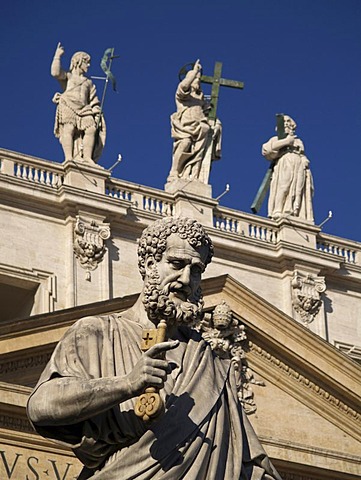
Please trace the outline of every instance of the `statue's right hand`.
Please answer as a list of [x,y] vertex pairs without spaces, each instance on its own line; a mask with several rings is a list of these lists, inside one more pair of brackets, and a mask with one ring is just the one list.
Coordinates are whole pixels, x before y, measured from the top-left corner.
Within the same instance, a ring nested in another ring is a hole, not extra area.
[[288,134],[286,138],[288,146],[289,145],[293,145],[296,138],[296,136],[294,135]]
[[64,48],[61,44],[61,42],[59,42],[56,49],[55,54],[54,56],[57,57],[61,57],[64,53]]
[[126,377],[130,397],[134,397],[143,392],[146,388],[151,386],[159,388],[162,388],[167,376],[169,369],[169,365],[166,360],[159,357],[167,351],[175,348],[179,345],[179,341],[171,341],[169,342],[163,342],[155,345],[145,352],[136,364],[132,371]]

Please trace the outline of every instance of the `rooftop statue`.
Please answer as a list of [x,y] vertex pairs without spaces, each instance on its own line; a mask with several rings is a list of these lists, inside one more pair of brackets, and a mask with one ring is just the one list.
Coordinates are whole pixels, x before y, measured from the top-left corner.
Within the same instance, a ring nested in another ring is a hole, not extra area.
[[84,52],[76,52],[72,57],[69,71],[62,70],[61,59],[64,53],[63,47],[59,42],[51,66],[51,75],[57,79],[62,87],[63,93],[56,93],[53,98],[53,102],[57,104],[54,132],[56,137],[60,140],[66,160],[76,159],[90,163],[96,163],[101,155],[105,140],[105,124],[101,114],[100,103],[96,93],[96,89],[92,81],[85,76],[90,65],[90,56]]
[[[176,93],[176,101],[177,111],[171,117],[172,137],[174,141],[173,148],[173,157],[171,170],[167,180],[168,185],[179,178],[187,180],[196,180],[203,183],[208,184],[212,161],[221,159],[221,146],[222,126],[220,121],[217,117],[217,109],[220,87],[224,86],[243,90],[243,82],[221,78],[222,62],[216,62],[213,76],[202,75],[202,69],[199,59],[193,64],[188,64],[180,70],[180,81]],[[201,87],[201,83],[212,84],[211,96],[206,100]],[[188,66],[191,65],[191,69],[187,71]]]
[[231,360],[214,355],[210,346],[192,326],[200,319],[203,301],[200,288],[201,276],[212,257],[213,247],[210,238],[198,222],[185,218],[163,218],[148,227],[141,236],[138,249],[139,268],[144,281],[143,289],[133,308],[119,314],[82,318],[71,327],[57,346],[28,402],[28,414],[37,431],[44,436],[69,446],[85,466],[78,480],[160,479],[213,480],[225,479],[281,480],[267,457],[239,403],[237,396],[236,375]]
[[290,215],[314,222],[312,201],[313,193],[314,192],[312,174],[309,168],[309,160],[305,155],[303,142],[296,136],[295,131],[297,126],[294,120],[287,115],[279,115],[280,119],[277,125],[277,136],[273,137],[262,146],[262,153],[265,158],[273,162],[273,172],[271,178],[269,199],[268,206],[268,216],[273,219],[278,219]]
[[207,117],[207,112],[211,105],[205,100],[201,85],[202,68],[198,59],[192,69],[187,72],[184,79],[180,82],[177,89],[175,98],[177,111],[171,115],[171,133],[174,141],[173,148],[173,160],[171,170],[168,178],[168,182],[178,178],[197,180],[200,178],[202,163],[213,135],[217,141],[213,154],[213,159],[219,159],[221,154],[220,148],[221,128],[220,122],[217,123],[214,133]]

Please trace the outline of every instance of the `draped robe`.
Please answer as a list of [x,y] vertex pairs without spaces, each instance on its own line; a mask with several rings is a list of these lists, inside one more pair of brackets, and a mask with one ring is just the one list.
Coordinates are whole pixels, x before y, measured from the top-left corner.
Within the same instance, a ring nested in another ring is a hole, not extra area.
[[303,142],[298,138],[296,138],[293,145],[279,150],[274,149],[274,143],[278,142],[278,137],[273,137],[262,146],[262,154],[267,159],[275,162],[272,175],[268,206],[268,216],[271,218],[277,218],[283,215],[294,215],[296,211],[299,218],[314,222],[312,200],[314,189],[312,175],[309,166],[309,159],[305,156]]
[[[219,359],[197,332],[187,327],[180,327],[175,336],[180,342],[178,347],[167,352],[166,357],[170,364],[171,371],[161,392],[165,403],[165,412],[149,424],[134,415],[135,398],[123,402],[119,405],[84,421],[66,426],[34,426],[40,434],[70,447],[85,466],[79,479],[110,480],[139,479],[186,480],[281,480],[264,451],[238,402],[234,373],[229,361]],[[55,377],[76,377],[82,380],[127,375],[141,357],[140,343],[142,328],[140,324],[126,318],[126,314],[81,319],[71,327],[57,346],[32,395],[38,390],[41,385]]]

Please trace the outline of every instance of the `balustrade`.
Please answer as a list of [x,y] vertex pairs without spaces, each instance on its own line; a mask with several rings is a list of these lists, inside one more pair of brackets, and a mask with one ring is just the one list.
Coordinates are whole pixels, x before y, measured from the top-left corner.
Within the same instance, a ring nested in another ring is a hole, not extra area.
[[126,189],[119,187],[110,185],[106,185],[106,195],[110,196],[110,197],[123,200],[132,201],[132,192],[127,189]]
[[277,243],[278,239],[276,228],[260,222],[251,222],[246,216],[237,218],[230,215],[226,215],[221,213],[217,213],[214,218],[214,227],[217,229],[228,232],[237,234],[258,240],[271,243]]
[[[275,244],[279,243],[279,230],[274,221],[268,219],[230,209],[226,207],[216,207],[214,217],[214,229],[266,243]],[[12,177],[41,186],[49,187],[57,189],[64,183],[64,172],[63,165],[31,157],[15,157],[11,152],[0,156],[0,171],[2,175]],[[116,179],[112,179],[106,182],[105,194],[112,198],[130,202],[134,208],[162,216],[174,216],[174,203],[173,196],[163,191]],[[360,244],[321,233],[317,237],[317,250],[326,254],[330,254],[338,257],[343,261],[349,264],[358,264],[359,258]]]
[[43,167],[39,166],[30,165],[25,163],[16,162],[14,165],[14,176],[18,178],[43,185],[45,185],[56,188],[63,184],[63,175],[56,172]]
[[336,242],[331,242],[325,239],[319,239],[317,242],[317,250],[334,255],[343,258],[346,263],[356,263],[357,255],[357,250],[349,246],[335,243]]
[[167,201],[151,196],[143,195],[143,210],[148,211],[164,216],[173,216],[173,205],[171,202]]
[[126,186],[121,182],[116,180],[106,184],[106,195],[116,199],[131,201],[135,208],[154,213],[163,216],[173,216],[173,202],[169,199],[162,198],[162,192],[159,192],[159,196],[154,194],[153,195],[149,195],[146,188],[140,188],[136,185],[127,184]]

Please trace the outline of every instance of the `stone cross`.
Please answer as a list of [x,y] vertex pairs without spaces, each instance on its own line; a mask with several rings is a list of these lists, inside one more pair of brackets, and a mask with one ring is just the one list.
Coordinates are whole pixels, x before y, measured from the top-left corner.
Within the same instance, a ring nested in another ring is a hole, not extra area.
[[144,329],[142,333],[141,349],[142,351],[146,351],[150,348],[157,343],[157,329]]
[[215,121],[216,117],[219,92],[220,86],[224,86],[233,88],[242,89],[244,88],[244,83],[236,80],[225,79],[221,77],[222,69],[222,62],[216,62],[215,64],[213,78],[212,76],[202,75],[201,78],[202,83],[212,84],[211,97],[211,109],[208,115],[208,119]]

